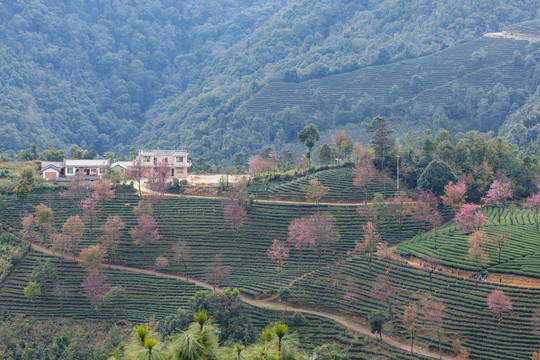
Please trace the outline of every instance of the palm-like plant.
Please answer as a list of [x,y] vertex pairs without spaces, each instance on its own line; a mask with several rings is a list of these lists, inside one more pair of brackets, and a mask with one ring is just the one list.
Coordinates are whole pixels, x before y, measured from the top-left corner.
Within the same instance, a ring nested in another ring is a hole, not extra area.
[[147,338],[149,331],[148,327],[142,324],[139,325],[134,328],[134,335],[135,339],[139,342],[141,346],[144,346],[145,342],[145,341]]
[[203,310],[199,310],[194,316],[195,321],[199,324],[200,328],[201,333],[202,332],[204,326],[208,320],[208,314],[206,309],[201,309]]
[[280,356],[277,349],[274,345],[270,344],[259,345],[251,346],[246,349],[246,354],[248,352],[247,359],[252,360],[279,360]]
[[173,341],[171,348],[172,358],[175,360],[198,360],[214,358],[215,353],[218,347],[219,330],[208,318],[207,310],[199,310],[194,316],[195,322],[191,324],[186,332],[177,336]]
[[288,326],[280,322],[278,322],[274,325],[273,330],[274,334],[278,337],[278,353],[281,354],[281,350],[282,340],[285,335],[287,335],[288,331]]
[[158,344],[158,340],[150,336],[149,328],[142,324],[135,327],[133,335],[133,341],[127,345],[124,353],[126,359],[141,360],[164,360],[165,358]]
[[239,344],[235,344],[234,349],[236,356],[236,360],[241,360],[241,354],[245,347],[244,346]]

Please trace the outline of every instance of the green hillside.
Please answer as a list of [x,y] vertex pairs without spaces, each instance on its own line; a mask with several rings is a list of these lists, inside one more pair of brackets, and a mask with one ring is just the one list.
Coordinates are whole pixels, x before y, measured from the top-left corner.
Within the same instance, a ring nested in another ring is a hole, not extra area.
[[[190,1],[184,2],[164,1],[136,2],[94,1],[80,2],[41,0],[25,3],[10,0],[2,3],[0,9],[0,33],[5,40],[0,47],[1,110],[0,141],[3,148],[12,152],[51,140],[64,149],[75,142],[85,148],[91,145],[101,154],[109,150],[125,154],[134,141],[138,147],[187,147],[194,157],[226,164],[237,151],[249,155],[256,153],[266,144],[282,145],[296,141],[296,133],[307,123],[313,120],[314,112],[288,108],[287,104],[268,113],[236,111],[260,90],[287,81],[293,84],[353,71],[375,65],[380,66],[429,55],[481,37],[486,32],[500,31],[507,26],[536,18],[536,1],[455,1],[451,5],[426,0],[404,1],[278,1]],[[398,84],[396,95],[405,98],[392,104],[393,110],[384,109],[378,99],[387,97],[388,84],[373,94],[345,95],[338,111],[334,112],[336,93],[326,108],[316,112],[315,121],[321,129],[327,130],[387,112],[398,120],[416,124],[434,114],[440,114],[440,126],[447,126],[443,113],[453,122],[460,120],[464,125],[471,116],[462,114],[468,107],[438,110],[441,93],[425,94],[437,100],[426,116],[425,108],[406,105],[409,89]],[[500,65],[491,80],[481,73],[468,77],[475,91],[482,86],[487,96],[478,96],[475,101],[487,100],[481,109],[494,123],[484,123],[481,130],[497,129],[510,109],[523,104],[536,82],[534,72],[537,59],[532,55],[527,81],[518,86],[507,78],[522,79],[522,74],[516,69]],[[412,87],[423,86],[423,82],[442,84],[453,80],[439,77],[437,71],[421,61],[420,68],[410,68],[406,82],[415,74],[426,78]],[[443,66],[442,71],[461,75],[461,63],[469,62],[471,55],[468,49],[457,64]],[[498,88],[490,95],[494,81],[502,81],[506,89]],[[497,94],[510,98],[499,109]],[[469,83],[465,79],[460,92],[465,92]],[[486,49],[489,58],[499,52]],[[316,95],[323,99],[328,95],[321,90]],[[454,88],[453,95],[465,96]],[[529,53],[521,51],[522,58]]]

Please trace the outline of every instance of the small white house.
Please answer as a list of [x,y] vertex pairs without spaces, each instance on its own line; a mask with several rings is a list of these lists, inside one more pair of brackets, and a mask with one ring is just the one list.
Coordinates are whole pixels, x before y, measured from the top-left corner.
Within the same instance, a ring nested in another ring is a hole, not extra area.
[[65,159],[61,162],[41,162],[41,176],[46,179],[53,179],[64,176],[69,177],[77,175],[86,176],[94,176],[98,177],[104,175],[106,167],[110,164],[110,160],[106,159],[102,160],[77,160]]
[[42,162],[41,165],[41,174],[42,178],[47,179],[54,179],[59,177],[63,175],[63,162]]
[[104,174],[106,168],[110,163],[110,159],[94,160],[80,160],[64,159],[65,176],[85,175],[83,176],[100,176]]

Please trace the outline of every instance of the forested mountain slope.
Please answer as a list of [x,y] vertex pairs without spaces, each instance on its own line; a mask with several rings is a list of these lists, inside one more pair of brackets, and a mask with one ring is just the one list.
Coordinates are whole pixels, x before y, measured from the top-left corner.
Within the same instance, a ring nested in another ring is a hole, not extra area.
[[[258,114],[243,109],[241,105],[269,84],[280,82],[299,83],[370,66],[387,64],[426,55],[536,17],[537,2],[533,0],[455,1],[376,1],[230,0],[184,1],[116,1],[108,0],[66,1],[38,0],[27,2],[8,0],[0,4],[0,35],[4,40],[0,46],[0,145],[14,152],[32,143],[51,139],[61,146],[77,143],[83,146],[94,145],[99,152],[110,150],[124,153],[136,137],[137,146],[187,147],[193,155],[216,161],[226,160],[239,151],[249,154],[259,151],[264,144],[282,144],[296,140],[296,132],[309,122],[339,126],[329,119],[335,109],[306,112],[287,107]],[[364,117],[352,112],[346,122],[365,121]],[[536,61],[529,66],[527,76],[534,78]],[[413,73],[424,78],[424,68]],[[519,52],[525,63],[527,49]],[[517,106],[526,102],[520,94]],[[484,91],[493,89],[491,81]],[[522,88],[535,86],[530,81]],[[373,101],[375,110],[381,105]]]

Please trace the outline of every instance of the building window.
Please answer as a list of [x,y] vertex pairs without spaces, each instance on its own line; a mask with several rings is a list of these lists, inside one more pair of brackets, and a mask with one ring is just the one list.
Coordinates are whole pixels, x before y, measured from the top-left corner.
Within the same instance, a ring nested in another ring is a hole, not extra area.
[[73,174],[73,168],[67,168],[67,174]]
[[184,161],[182,156],[177,156],[176,158],[176,162],[179,162],[180,163]]
[[165,164],[168,164],[168,158],[165,158],[164,160]]
[[152,157],[148,156],[144,156],[143,158],[143,162],[150,162],[151,161],[150,158]]
[[183,173],[183,168],[179,168],[181,167],[177,168],[176,169],[177,176],[179,174],[181,174]]

